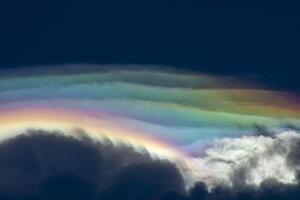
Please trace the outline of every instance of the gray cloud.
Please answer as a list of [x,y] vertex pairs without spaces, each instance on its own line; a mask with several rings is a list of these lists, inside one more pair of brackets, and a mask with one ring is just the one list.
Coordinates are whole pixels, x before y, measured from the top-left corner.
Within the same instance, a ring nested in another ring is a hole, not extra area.
[[3,142],[0,146],[0,195],[1,199],[10,198],[19,198],[23,199],[26,197],[44,199],[50,197],[54,199],[62,197],[66,199],[72,198],[79,199],[88,197],[93,199],[99,196],[110,198],[115,198],[110,194],[115,194],[112,190],[117,191],[124,196],[129,196],[140,191],[146,192],[149,188],[152,195],[157,195],[170,188],[176,189],[176,191],[183,191],[184,185],[181,175],[175,166],[167,161],[153,160],[147,152],[136,152],[132,147],[124,145],[113,145],[109,140],[99,143],[86,138],[78,139],[57,135],[59,134],[40,131],[30,131],[25,134]]

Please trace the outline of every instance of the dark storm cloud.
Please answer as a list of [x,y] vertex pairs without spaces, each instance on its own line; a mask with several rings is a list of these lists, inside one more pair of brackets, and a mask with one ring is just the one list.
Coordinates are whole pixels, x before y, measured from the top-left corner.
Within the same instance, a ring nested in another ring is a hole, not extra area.
[[115,146],[109,141],[100,143],[96,143],[84,137],[80,140],[51,133],[40,131],[31,131],[28,133],[4,142],[0,145],[0,195],[1,199],[24,199],[28,198],[33,199],[102,199],[149,199],[161,194],[166,190],[172,189],[178,191],[183,192],[184,184],[181,175],[175,166],[165,161],[153,160],[145,150],[139,153],[129,146],[121,145]]
[[[34,130],[36,131],[29,131],[25,134],[2,142],[0,146],[0,199],[31,199],[41,200],[48,199],[120,200],[224,200],[237,200],[266,199],[279,200],[294,199],[300,195],[300,186],[279,183],[275,180],[266,180],[258,187],[250,186],[245,183],[247,171],[256,165],[255,157],[246,165],[236,170],[232,177],[233,187],[219,185],[209,191],[206,183],[198,182],[186,192],[183,180],[177,168],[170,162],[152,159],[147,150],[136,151],[132,147],[124,145],[113,145],[109,140],[99,143],[91,140],[79,131],[77,135],[81,135],[81,139],[77,139],[47,132]],[[288,164],[296,169],[299,165],[300,155],[300,141],[293,141],[291,150],[288,155]],[[273,151],[283,151],[279,143],[274,145]]]

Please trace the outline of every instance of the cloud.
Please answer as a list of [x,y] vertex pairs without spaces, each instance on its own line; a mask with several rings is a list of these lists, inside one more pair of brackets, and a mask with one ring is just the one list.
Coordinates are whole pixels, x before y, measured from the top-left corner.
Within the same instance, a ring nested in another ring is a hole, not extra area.
[[25,134],[1,143],[0,148],[0,195],[1,199],[24,199],[28,198],[41,199],[99,199],[117,199],[121,196],[126,199],[145,199],[159,195],[166,190],[172,189],[183,192],[184,190],[184,184],[180,173],[175,166],[167,161],[157,160],[152,159],[150,155],[147,151],[137,152],[131,147],[120,144],[115,146],[108,140],[100,143],[92,141],[84,136],[82,139],[75,139],[71,137],[62,136],[55,132],[35,131],[30,131]]
[[[279,200],[293,199],[300,194],[299,178],[300,138],[296,133],[290,132],[281,133],[275,137],[257,136],[226,139],[219,141],[207,150],[206,161],[211,164],[211,168],[228,165],[224,172],[218,171],[213,171],[215,177],[228,175],[226,181],[219,181],[212,185],[207,182],[196,182],[190,189],[186,190],[182,175],[175,165],[168,161],[154,159],[146,150],[137,152],[133,147],[121,144],[113,144],[108,140],[100,142],[93,141],[80,132],[82,137],[76,138],[64,136],[58,132],[48,132],[40,130],[32,130],[14,138],[4,141],[0,145],[0,198],[5,200],[12,199],[29,199],[42,200],[47,199],[124,200],[222,200],[281,199]],[[283,175],[280,170],[287,170],[287,174],[293,171],[294,179],[293,183],[285,182],[279,177]],[[255,184],[249,182],[256,172],[264,174],[263,179]],[[243,150],[232,157],[233,150],[238,147]],[[280,169],[281,165],[285,165],[285,169]],[[279,155],[283,158],[275,160]],[[269,165],[263,164],[264,159]],[[230,165],[230,170],[226,171]]]
[[[261,135],[257,136],[245,136],[238,138],[227,138],[216,140],[210,147],[206,149],[205,155],[200,156],[191,160],[192,164],[197,171],[199,171],[199,179],[207,183],[211,187],[215,187],[216,185],[223,184],[230,186],[239,185],[252,185],[256,186],[268,179],[274,179],[281,183],[290,184],[297,184],[297,176],[298,166],[293,166],[298,160],[293,158],[296,156],[299,151],[297,142],[300,141],[300,137],[298,133],[294,131],[286,131],[284,132],[270,136]],[[204,176],[201,176],[201,171]]]
[[188,194],[190,199],[220,200],[224,199],[229,200],[253,200],[251,199],[266,200],[272,199],[279,200],[289,200],[294,199],[300,196],[300,161],[300,137],[298,133],[294,131],[287,131],[276,135],[266,136],[262,135],[258,136],[247,136],[240,138],[218,140],[216,144],[207,150],[207,157],[201,159],[210,164],[211,169],[216,170],[211,173],[220,181],[210,185],[200,182],[195,184],[190,190]]

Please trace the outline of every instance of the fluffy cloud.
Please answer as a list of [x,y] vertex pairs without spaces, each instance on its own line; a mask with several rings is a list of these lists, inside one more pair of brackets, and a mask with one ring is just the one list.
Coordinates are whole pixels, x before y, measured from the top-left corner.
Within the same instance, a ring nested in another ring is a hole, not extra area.
[[298,156],[300,135],[293,131],[286,131],[271,137],[263,135],[255,136],[245,136],[238,138],[227,138],[216,140],[211,147],[207,148],[205,155],[191,160],[192,164],[199,172],[199,179],[207,182],[211,187],[219,184],[225,184],[229,186],[240,185],[252,185],[257,186],[267,179],[273,179],[285,184],[296,184],[298,167],[297,159],[293,158]]

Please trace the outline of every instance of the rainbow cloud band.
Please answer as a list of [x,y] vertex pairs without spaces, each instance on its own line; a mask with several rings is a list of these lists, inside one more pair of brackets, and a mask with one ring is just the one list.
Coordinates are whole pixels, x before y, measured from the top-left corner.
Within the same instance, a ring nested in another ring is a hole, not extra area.
[[299,97],[287,92],[269,90],[250,82],[231,77],[221,77],[205,75],[180,74],[171,71],[139,70],[97,70],[97,66],[88,66],[86,71],[82,66],[68,66],[59,69],[37,72],[29,69],[16,72],[3,72],[0,78],[0,128],[3,138],[9,137],[21,132],[27,128],[57,129],[65,131],[77,128],[84,130],[91,137],[100,139],[106,137],[116,142],[120,141],[134,145],[145,147],[148,151],[173,161],[186,160],[202,153],[205,146],[215,139],[255,134],[253,126],[260,125],[273,130],[282,130],[285,125],[300,126],[300,114]]

